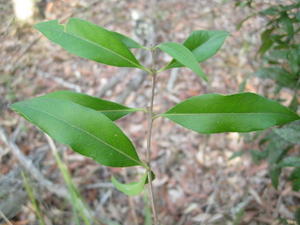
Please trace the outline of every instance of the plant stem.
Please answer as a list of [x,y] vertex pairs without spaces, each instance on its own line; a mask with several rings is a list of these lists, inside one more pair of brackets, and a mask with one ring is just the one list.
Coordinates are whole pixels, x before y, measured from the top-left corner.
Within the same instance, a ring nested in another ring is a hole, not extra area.
[[147,132],[147,145],[146,160],[149,168],[147,172],[148,174],[149,193],[152,210],[154,225],[158,225],[158,220],[155,206],[154,199],[153,189],[152,182],[151,162],[151,139],[152,135],[153,119],[153,107],[155,91],[156,81],[156,72],[154,69],[151,74],[152,78],[151,97],[150,104],[147,115],[147,121],[148,125]]

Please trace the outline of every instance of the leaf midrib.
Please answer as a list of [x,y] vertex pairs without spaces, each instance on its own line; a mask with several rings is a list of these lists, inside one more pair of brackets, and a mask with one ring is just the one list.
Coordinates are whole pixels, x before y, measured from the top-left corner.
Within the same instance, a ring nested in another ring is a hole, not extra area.
[[[181,64],[186,66],[190,68],[193,72],[200,76],[204,79],[206,79],[206,78],[197,60],[195,55],[193,54],[191,50],[182,44],[179,44],[175,42],[165,42],[167,43],[163,43],[160,45],[158,46],[164,46],[162,47],[166,48],[172,52],[174,49],[172,45],[170,48],[169,44],[174,45],[176,46],[175,51],[176,55],[178,53],[177,48],[177,47],[182,48],[178,50],[182,52],[181,53],[185,55],[185,58],[189,61],[182,60],[182,58],[178,59],[177,59],[172,55],[170,53],[163,50],[165,52],[170,55],[174,59]],[[180,62],[180,60],[182,61],[186,61],[184,63]]]
[[222,34],[217,34],[219,35],[214,35],[214,36],[206,40],[206,41],[199,45],[194,48],[190,49],[194,54],[194,51],[198,51],[196,50],[198,49],[208,42],[221,37],[226,36],[228,35]]
[[110,49],[103,46],[98,43],[93,42],[87,39],[81,37],[77,35],[75,35],[72,33],[67,32],[65,31],[61,31],[61,30],[58,32],[64,33],[68,35],[72,36],[79,39],[83,41],[85,41],[95,46],[103,49],[115,55],[116,55],[130,63],[136,66],[138,67],[136,68],[144,68],[141,65],[137,64],[129,59]]
[[[184,45],[184,43],[182,44],[186,47],[193,53],[196,59],[198,63],[200,63],[196,57],[196,55],[194,53],[195,52],[201,47],[205,44],[212,39],[217,38],[219,38],[227,35],[224,34],[220,34],[215,36],[214,37],[209,39],[198,46],[194,48],[191,48],[191,49]],[[180,67],[179,66],[183,67],[184,65],[177,60],[173,57],[173,58],[168,65],[169,66],[173,66],[175,65],[176,67]],[[176,65],[177,64],[179,65]]]
[[169,115],[174,116],[178,115],[178,116],[195,115],[236,115],[234,114],[239,115],[251,115],[268,114],[276,114],[290,116],[285,113],[273,112],[275,113],[271,112],[258,112],[246,113],[240,112],[242,113],[169,113],[159,114],[162,116],[167,116]]
[[95,109],[96,111],[101,112],[134,112],[139,110],[131,109],[123,109],[109,110],[102,110],[104,109],[100,110]]
[[46,114],[55,119],[64,123],[72,128],[73,128],[80,131],[93,138],[105,145],[111,148],[120,154],[131,160],[135,162],[139,165],[144,166],[139,161],[133,158],[125,153],[121,151],[115,147],[99,138],[93,134],[87,131],[86,131],[79,127],[75,126],[64,120],[59,118],[52,114],[48,112],[41,110],[38,109],[34,107],[32,107],[28,105],[24,105],[24,106],[36,111],[42,113]]

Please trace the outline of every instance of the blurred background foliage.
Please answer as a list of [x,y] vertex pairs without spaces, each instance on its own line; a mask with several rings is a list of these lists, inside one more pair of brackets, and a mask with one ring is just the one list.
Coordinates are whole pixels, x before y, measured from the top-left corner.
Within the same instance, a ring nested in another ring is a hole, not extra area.
[[[238,29],[240,29],[244,22],[252,17],[257,16],[265,18],[266,23],[260,30],[261,44],[257,52],[257,60],[260,61],[261,67],[252,74],[262,79],[272,79],[276,84],[273,99],[280,102],[285,101],[278,96],[279,91],[283,88],[289,89],[294,94],[289,103],[289,107],[296,112],[299,106],[298,96],[298,92],[300,84],[300,1],[297,0],[292,3],[282,4],[273,4],[258,12],[255,9],[256,0],[247,0],[236,2],[236,7],[250,7],[254,12],[247,17],[238,24]],[[293,151],[296,145],[300,145],[300,122],[297,121],[282,127],[272,129],[267,132],[255,135],[248,140],[251,141],[258,138],[260,149],[249,151],[254,162],[258,163],[262,160],[266,160],[269,164],[269,175],[275,188],[278,188],[281,173],[283,168],[288,167],[294,168],[290,174],[289,179],[295,192],[300,190],[300,157],[299,152]],[[297,223],[300,223],[299,217]]]

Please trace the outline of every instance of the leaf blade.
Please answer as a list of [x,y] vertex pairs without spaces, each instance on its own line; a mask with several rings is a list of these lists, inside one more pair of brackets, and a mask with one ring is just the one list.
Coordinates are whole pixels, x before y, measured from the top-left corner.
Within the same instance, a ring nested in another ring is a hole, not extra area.
[[144,48],[143,46],[136,41],[132,39],[127,36],[117,32],[113,32],[112,30],[112,33],[120,39],[123,43],[125,45],[130,49],[131,48]]
[[284,69],[280,67],[276,67],[272,66],[274,67],[265,67],[261,68],[257,71],[256,71],[254,75],[263,79],[271,79],[275,81],[279,86],[291,88],[295,88],[297,83],[297,77],[290,73]]
[[140,160],[131,141],[127,137],[113,122],[101,113],[69,101],[42,96],[40,97],[16,103],[11,105],[11,109],[15,111],[37,126],[54,139],[64,144],[68,145],[75,151],[81,154],[92,158],[99,163],[107,166],[118,167],[133,166],[137,165],[144,166]]
[[147,180],[147,171],[139,180],[138,182],[134,182],[126,184],[120,182],[113,176],[112,175],[111,181],[116,188],[117,189],[125,194],[129,196],[134,196],[140,194],[143,190]]
[[261,96],[251,93],[242,93],[225,96],[217,94],[209,94],[193,97],[178,104],[160,116],[166,117],[182,126],[200,133],[210,133],[233,132],[247,132],[261,130],[275,125],[279,125],[299,119],[299,117],[296,113],[274,101],[269,100]]
[[55,91],[44,96],[54,98],[60,99],[67,100],[78,104],[95,110],[102,113],[108,117],[110,119],[114,121],[132,112],[139,111],[140,109],[126,107],[126,106],[113,102],[98,98],[83,94],[70,91]]
[[[191,33],[191,35],[184,41],[183,45],[189,49],[194,55],[198,62],[202,62],[206,60],[216,54],[223,44],[226,38],[228,37],[229,33],[225,31],[211,30],[212,31],[206,30],[199,30]],[[177,67],[182,67],[182,66],[178,61],[174,60],[172,60],[167,67],[167,69],[169,69]]]
[[300,157],[292,156],[288,156],[290,157],[286,157],[282,160],[280,162],[278,165],[280,167],[300,167]]
[[50,40],[57,44],[58,44],[69,52],[78,56],[109,65],[123,67],[134,67],[146,70],[137,60],[125,45],[111,32],[101,27],[83,20],[75,18],[71,18],[66,25],[59,24],[57,20],[53,20],[36,24],[35,28],[45,35]]
[[273,130],[274,132],[286,141],[293,144],[300,144],[300,121],[296,121],[293,123],[289,124],[286,126],[279,128]]
[[168,54],[181,63],[185,66],[189,68],[194,72],[205,80],[207,80],[207,78],[205,74],[202,70],[198,63],[193,54],[189,49],[182,45],[174,42],[164,42],[166,43],[159,44],[157,47]]
[[270,168],[269,171],[269,175],[271,179],[272,184],[275,189],[278,189],[280,175],[282,171],[283,170],[279,167],[275,167],[277,166]]

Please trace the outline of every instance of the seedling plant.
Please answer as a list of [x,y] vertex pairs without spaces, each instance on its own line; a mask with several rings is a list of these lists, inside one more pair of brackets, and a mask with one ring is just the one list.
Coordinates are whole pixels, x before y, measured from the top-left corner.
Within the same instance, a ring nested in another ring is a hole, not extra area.
[[[136,68],[146,71],[152,79],[151,94],[150,101],[146,108],[131,108],[117,103],[83,94],[69,91],[58,91],[20,102],[12,104],[11,108],[57,141],[67,145],[75,151],[94,160],[102,165],[112,167],[129,167],[136,166],[143,167],[145,171],[137,182],[125,184],[112,177],[112,182],[117,189],[130,196],[140,194],[147,183],[149,187],[149,198],[152,206],[153,224],[158,225],[159,221],[156,211],[152,183],[155,178],[151,165],[151,139],[153,121],[162,117],[166,118],[186,128],[200,133],[207,134],[226,132],[248,132],[266,129],[276,125],[282,125],[299,119],[298,115],[290,109],[274,101],[265,98],[254,93],[240,93],[228,95],[214,94],[206,94],[192,97],[181,102],[163,113],[153,111],[154,98],[157,78],[161,72],[174,68],[185,67],[190,69],[201,78],[206,81],[209,79],[198,64],[213,56],[219,49],[228,35],[226,31],[215,31],[199,30],[192,32],[188,38],[182,43],[170,42],[161,43],[155,46],[145,47],[125,35],[109,30],[78,18],[70,18],[66,24],[61,24],[56,20],[39,23],[34,27],[50,40],[62,47],[72,54],[104,64],[119,67],[129,67]],[[146,160],[142,160],[131,141],[114,122],[124,116],[139,111],[144,111],[147,115],[147,143]],[[149,68],[144,66],[134,55],[130,49],[141,48],[149,51],[155,60],[155,52],[159,50],[171,56],[172,60],[160,69],[156,69],[157,65],[153,65]]]

